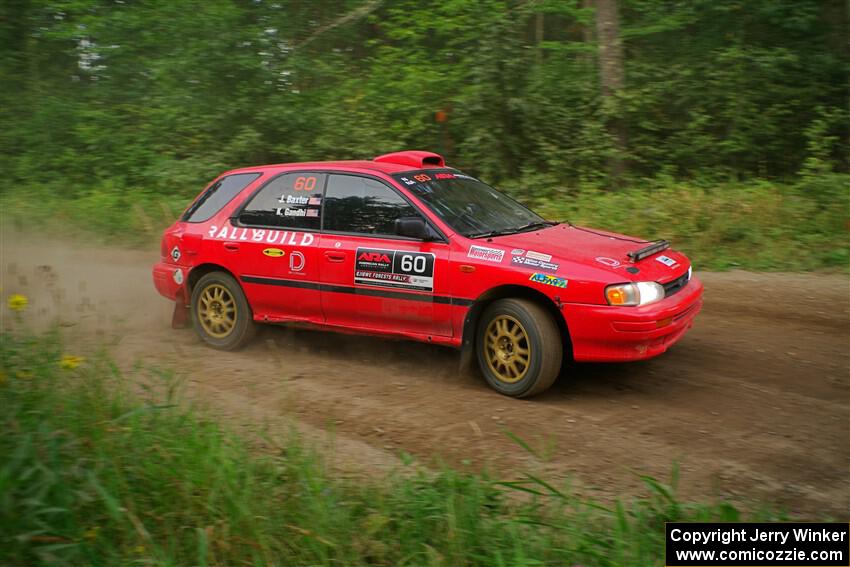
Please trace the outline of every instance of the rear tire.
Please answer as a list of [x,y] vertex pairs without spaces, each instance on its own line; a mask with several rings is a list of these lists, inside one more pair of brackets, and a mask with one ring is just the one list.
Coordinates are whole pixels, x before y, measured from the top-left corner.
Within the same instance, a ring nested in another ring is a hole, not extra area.
[[509,298],[496,301],[485,309],[478,326],[475,346],[480,368],[490,386],[502,394],[519,398],[529,397],[541,393],[549,388],[558,376],[563,360],[563,347],[561,333],[551,314],[535,302],[524,299]]
[[193,287],[191,301],[191,311],[193,326],[199,337],[206,343],[214,348],[222,350],[236,350],[244,346],[255,334],[257,325],[254,323],[252,311],[238,282],[229,274],[217,271],[206,274]]

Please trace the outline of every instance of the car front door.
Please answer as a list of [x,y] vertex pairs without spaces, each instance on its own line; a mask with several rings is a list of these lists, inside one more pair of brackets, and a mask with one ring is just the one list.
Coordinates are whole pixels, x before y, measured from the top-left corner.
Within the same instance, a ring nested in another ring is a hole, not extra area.
[[277,176],[263,186],[238,213],[234,227],[229,228],[224,248],[239,255],[240,272],[238,276],[255,313],[269,321],[304,321],[318,323],[323,321],[318,279],[319,269],[317,250],[320,222],[322,195],[327,174],[314,172],[292,172]]
[[327,323],[360,330],[431,336],[452,336],[448,280],[449,246],[442,238],[429,242],[395,235],[395,221],[400,218],[422,217],[419,211],[391,186],[379,179],[360,175],[339,173],[328,176],[323,205],[323,228],[318,247],[322,307]]

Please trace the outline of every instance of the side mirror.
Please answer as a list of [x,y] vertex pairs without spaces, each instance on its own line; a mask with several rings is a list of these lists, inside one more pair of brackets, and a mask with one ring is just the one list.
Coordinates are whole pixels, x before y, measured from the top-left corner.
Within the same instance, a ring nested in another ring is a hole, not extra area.
[[433,237],[424,219],[418,216],[412,216],[408,217],[402,217],[395,220],[395,232],[397,235],[425,241],[432,240]]

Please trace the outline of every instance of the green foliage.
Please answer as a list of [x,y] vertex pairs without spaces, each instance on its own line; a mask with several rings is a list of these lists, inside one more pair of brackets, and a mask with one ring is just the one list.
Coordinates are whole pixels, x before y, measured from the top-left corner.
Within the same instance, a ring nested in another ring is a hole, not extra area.
[[[451,164],[494,184],[512,187],[519,200],[539,204],[548,212],[616,230],[648,236],[670,233],[702,266],[789,269],[847,265],[847,176],[850,151],[848,12],[842,2],[809,0],[699,1],[619,0],[626,83],[613,100],[601,101],[593,13],[581,0],[521,2],[517,0],[255,2],[210,1],[189,4],[167,0],[116,3],[109,0],[11,0],[0,5],[0,107],[0,166],[6,178],[0,193],[5,212],[20,217],[63,220],[135,242],[150,240],[218,172],[248,164],[367,157],[402,148],[434,149],[445,154]],[[627,178],[611,183],[609,163],[616,156],[627,165]],[[561,187],[614,187],[627,188],[615,198],[589,189],[562,191]],[[626,145],[615,144],[605,124],[620,124]],[[625,202],[644,213],[635,216],[621,206]],[[436,111],[446,112],[447,122],[436,122]]]
[[[442,150],[452,162],[497,183],[530,172],[545,173],[560,183],[604,179],[605,163],[615,150],[603,125],[617,113],[627,135],[626,159],[633,176],[650,176],[787,177],[801,171],[847,171],[850,129],[847,114],[848,85],[847,12],[841,2],[787,0],[666,2],[659,0],[620,0],[626,81],[614,109],[600,103],[593,14],[580,0],[527,2],[509,0],[418,2],[232,2],[220,0],[188,4],[163,0],[117,3],[104,0],[13,0],[0,7],[0,66],[2,117],[0,144],[4,172],[13,183],[69,182],[75,186],[99,186],[108,181],[131,190],[169,194],[185,180],[198,187],[213,173],[233,166],[284,161],[365,157],[409,146]],[[448,112],[448,122],[440,124],[433,117],[438,109]]]
[[[5,333],[0,336],[0,478],[0,563],[35,565],[240,565],[503,565],[578,564],[588,566],[642,567],[662,561],[664,521],[737,521],[746,519],[729,503],[701,504],[680,502],[675,495],[676,471],[670,486],[644,476],[647,496],[606,506],[574,496],[566,486],[555,485],[529,472],[516,480],[502,480],[446,469],[430,473],[408,464],[380,481],[342,480],[326,469],[320,458],[294,436],[270,451],[249,450],[253,441],[236,436],[175,397],[176,383],[167,372],[152,370],[132,376],[134,396],[115,365],[102,354],[87,361],[64,357],[58,334],[40,337]],[[783,519],[773,513],[761,512],[751,520]]]

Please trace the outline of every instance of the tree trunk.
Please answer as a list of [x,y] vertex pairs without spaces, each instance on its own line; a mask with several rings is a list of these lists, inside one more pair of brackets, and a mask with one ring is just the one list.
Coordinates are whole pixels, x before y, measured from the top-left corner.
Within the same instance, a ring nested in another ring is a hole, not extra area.
[[623,58],[619,27],[618,0],[595,0],[595,15],[601,92],[606,113],[613,116],[608,120],[607,127],[614,140],[616,154],[609,161],[609,172],[615,185],[625,172],[625,163],[623,158],[626,146],[626,132],[618,113],[617,96],[624,85]]
[[540,12],[535,15],[535,36],[536,58],[537,63],[540,64],[543,57],[543,53],[542,44],[544,40],[544,14]]
[[[594,27],[593,23],[587,23],[586,25],[582,24],[582,38],[585,43],[589,45],[593,44],[595,40],[594,33]],[[594,0],[580,0],[580,8],[583,10],[594,10]]]

